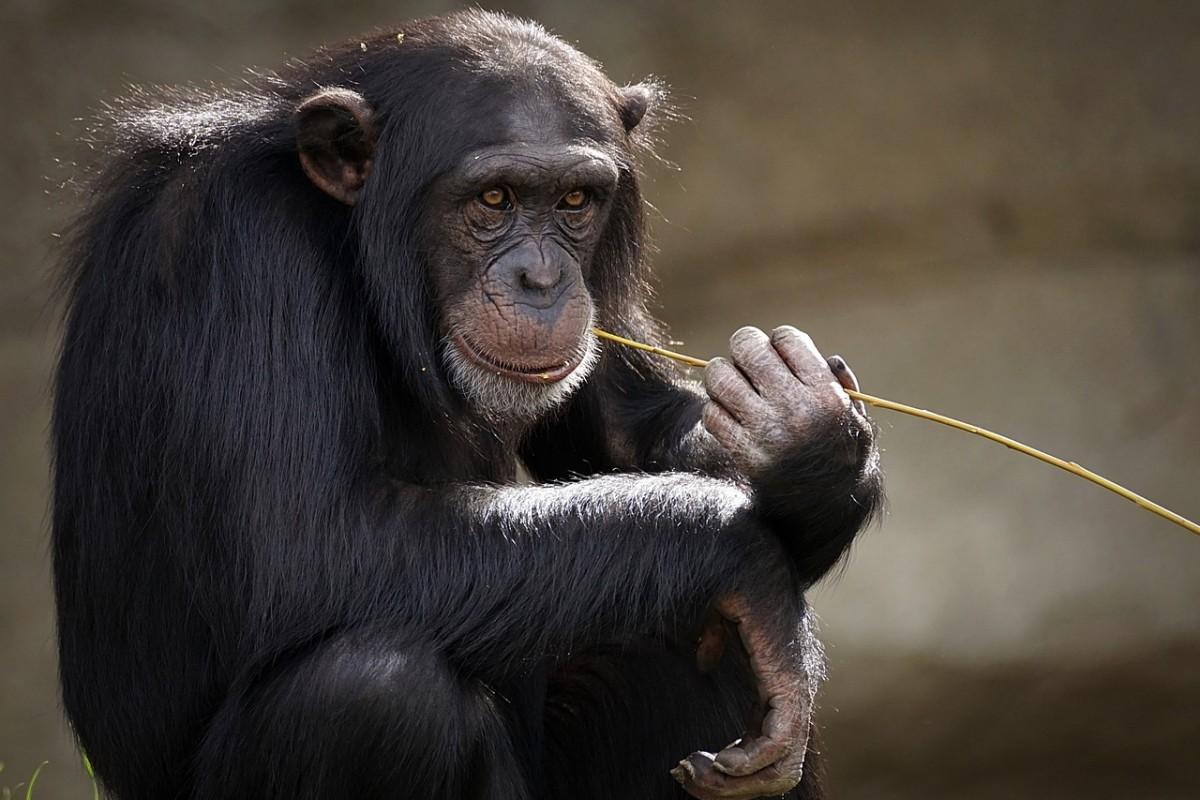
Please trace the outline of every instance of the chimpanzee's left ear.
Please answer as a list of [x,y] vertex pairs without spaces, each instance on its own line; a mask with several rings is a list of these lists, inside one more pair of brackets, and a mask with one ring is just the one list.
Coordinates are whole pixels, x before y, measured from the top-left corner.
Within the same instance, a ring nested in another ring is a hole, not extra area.
[[647,113],[660,97],[662,90],[657,84],[647,82],[623,87],[619,90],[620,94],[620,106],[618,111],[626,132],[631,132],[642,120]]
[[364,98],[352,90],[341,88],[328,88],[311,95],[298,105],[295,112],[296,135],[300,162],[305,172],[315,185],[336,199],[348,205],[354,205],[371,169],[377,134],[373,110]]

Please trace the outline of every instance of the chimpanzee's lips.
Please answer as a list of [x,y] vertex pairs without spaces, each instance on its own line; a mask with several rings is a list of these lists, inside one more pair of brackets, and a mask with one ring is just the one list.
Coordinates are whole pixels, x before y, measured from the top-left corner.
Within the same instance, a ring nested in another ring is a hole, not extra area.
[[555,383],[567,377],[580,363],[580,356],[575,354],[568,358],[544,365],[527,366],[508,362],[493,356],[476,346],[460,333],[455,333],[452,339],[458,350],[475,363],[491,372],[520,381],[539,384]]

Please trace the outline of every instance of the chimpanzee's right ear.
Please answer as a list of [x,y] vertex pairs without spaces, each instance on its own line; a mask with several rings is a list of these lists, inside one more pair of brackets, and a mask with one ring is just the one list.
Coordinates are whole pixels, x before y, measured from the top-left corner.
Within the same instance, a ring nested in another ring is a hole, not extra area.
[[297,144],[300,162],[305,172],[315,185],[336,199],[353,206],[371,170],[377,135],[373,109],[360,94],[345,88],[326,88],[308,97],[297,106],[295,116]]

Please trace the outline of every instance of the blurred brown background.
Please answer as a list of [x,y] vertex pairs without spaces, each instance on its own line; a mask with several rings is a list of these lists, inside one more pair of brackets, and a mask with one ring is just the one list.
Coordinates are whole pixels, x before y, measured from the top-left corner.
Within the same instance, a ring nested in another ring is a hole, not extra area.
[[[869,391],[965,417],[1091,466],[1196,519],[1200,511],[1200,4],[1183,2],[667,3],[513,2],[503,7],[538,19],[604,63],[618,82],[655,74],[669,82],[688,119],[672,126],[664,154],[681,169],[648,166],[663,314],[691,353],[716,355],[737,325],[795,323],[853,364]],[[885,525],[863,537],[844,576],[817,592],[833,669],[822,707],[836,796],[847,798],[972,797],[1200,797],[1200,540],[1093,487],[977,439],[880,411],[891,504]],[[46,542],[46,399],[57,324],[47,291],[51,246],[74,200],[56,187],[70,175],[79,118],[130,83],[235,82],[245,66],[271,67],[318,44],[456,4],[430,2],[239,0],[5,0],[0,69],[5,112],[0,139],[0,595],[0,785],[16,783],[47,758],[39,798],[91,797],[57,710]]]

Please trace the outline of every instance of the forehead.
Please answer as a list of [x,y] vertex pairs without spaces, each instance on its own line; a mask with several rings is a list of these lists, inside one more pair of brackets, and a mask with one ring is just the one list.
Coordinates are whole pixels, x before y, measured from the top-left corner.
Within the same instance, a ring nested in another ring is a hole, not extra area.
[[617,145],[623,133],[613,100],[595,87],[562,85],[558,82],[531,82],[521,86],[514,86],[507,92],[496,121],[508,142],[550,142],[590,141],[609,146]]
[[614,109],[609,115],[609,103],[588,101],[541,87],[525,87],[524,92],[511,86],[501,95],[492,97],[493,103],[479,105],[471,126],[478,134],[459,162],[455,177],[467,184],[479,185],[493,183],[527,184],[574,183],[598,186],[614,185],[627,159],[623,147],[623,130]]
[[465,37],[467,73],[461,73],[478,90],[482,90],[501,112],[512,139],[526,139],[531,125],[539,132],[552,128],[563,138],[585,138],[606,141],[623,130],[617,110],[618,95],[616,87],[603,72],[598,63],[536,25],[511,22],[501,26],[483,25]]

